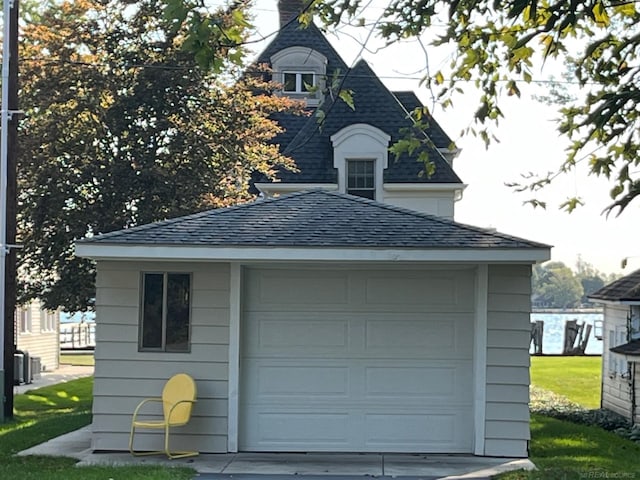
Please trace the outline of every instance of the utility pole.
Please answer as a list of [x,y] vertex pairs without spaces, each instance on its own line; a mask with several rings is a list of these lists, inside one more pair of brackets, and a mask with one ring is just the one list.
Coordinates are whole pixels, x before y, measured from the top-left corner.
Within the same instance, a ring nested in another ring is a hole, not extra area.
[[17,202],[16,196],[17,186],[17,142],[18,112],[18,27],[19,5],[18,0],[4,0],[3,18],[4,24],[2,71],[2,102],[0,116],[1,123],[0,172],[0,276],[0,340],[0,347],[4,351],[0,358],[0,391],[3,407],[0,412],[0,421],[13,418],[13,402],[15,335],[16,272],[16,224]]

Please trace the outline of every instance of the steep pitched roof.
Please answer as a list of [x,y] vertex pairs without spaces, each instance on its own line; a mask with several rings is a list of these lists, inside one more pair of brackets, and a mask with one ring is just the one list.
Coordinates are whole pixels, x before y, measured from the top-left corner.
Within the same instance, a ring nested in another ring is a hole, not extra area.
[[[288,47],[300,46],[315,50],[327,57],[327,76],[331,79],[336,72],[344,80],[339,88],[353,91],[356,110],[352,110],[341,100],[326,99],[321,109],[326,116],[321,123],[316,116],[304,117],[285,115],[273,116],[286,131],[275,139],[283,153],[293,158],[300,172],[281,171],[276,175],[280,181],[288,183],[337,183],[337,171],[333,165],[333,149],[330,139],[331,135],[348,125],[362,123],[373,125],[391,136],[392,145],[399,139],[401,129],[414,127],[407,114],[407,107],[419,100],[404,92],[400,93],[401,99],[394,96],[378,78],[370,67],[363,60],[350,70],[316,25],[312,24],[303,29],[298,22],[292,21],[284,26],[275,38],[257,58],[255,62],[269,64],[274,54]],[[424,174],[424,166],[408,155],[403,155],[397,161],[391,157],[383,181],[390,183],[463,183],[436,149],[430,147],[429,158],[435,163],[436,173],[430,177]],[[435,120],[427,133],[438,148],[449,148],[451,141]]]
[[297,193],[272,199],[263,200],[228,208],[210,210],[187,216],[104,234],[79,241],[77,245],[213,246],[222,247],[288,247],[378,249],[445,249],[492,250],[497,249],[514,250],[549,250],[547,245],[454,222],[449,220],[412,211],[345,194],[315,190]]
[[[442,149],[448,149],[451,145],[453,143],[451,139],[433,116],[429,114],[427,119],[428,127],[426,131],[427,134],[437,148]],[[409,114],[418,108],[423,108],[424,105],[413,91],[394,91],[393,94],[408,112]]]
[[[324,120],[319,124],[317,117],[312,117],[287,146],[283,153],[294,158],[301,172],[295,173],[284,172],[281,176],[282,181],[295,183],[320,182],[336,182],[337,173],[333,167],[331,136],[347,126],[359,123],[365,123],[376,127],[390,135],[392,144],[401,138],[402,130],[413,127],[412,121],[407,117],[407,112],[397,99],[382,83],[365,61],[361,60],[348,72],[341,86],[342,89],[353,91],[354,110],[340,99],[329,100],[320,108],[324,113]],[[396,160],[392,155],[384,175],[384,181],[390,183],[426,182],[435,183],[463,183],[437,149],[428,146],[429,160],[435,164],[435,173],[430,177],[424,173],[426,167],[405,153]]]
[[299,46],[308,48],[316,51],[324,55],[327,59],[327,72],[330,74],[337,70],[344,72],[348,69],[347,65],[328,41],[319,28],[312,23],[306,28],[296,21],[291,21],[281,28],[276,37],[256,59],[256,63],[271,65],[271,57],[276,53],[286,48],[293,46]]
[[609,302],[640,302],[640,270],[636,270],[630,274],[619,279],[605,286],[588,296],[589,299],[597,301],[599,300]]

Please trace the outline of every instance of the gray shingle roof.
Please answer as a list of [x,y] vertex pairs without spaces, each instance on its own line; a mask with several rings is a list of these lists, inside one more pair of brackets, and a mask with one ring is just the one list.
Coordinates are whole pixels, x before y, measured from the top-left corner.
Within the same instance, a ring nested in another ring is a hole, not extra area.
[[104,234],[77,242],[83,244],[157,245],[177,246],[266,247],[387,248],[427,249],[549,249],[546,245],[420,213],[345,194],[314,190],[245,204],[228,208],[210,210],[187,216]]
[[[448,149],[451,145],[453,143],[451,139],[437,121],[429,114],[427,119],[428,127],[426,132],[437,148],[444,149]],[[409,113],[418,108],[423,108],[424,105],[413,91],[397,91],[392,93]]]
[[640,301],[640,270],[636,270],[630,274],[619,279],[605,286],[588,296],[589,299],[618,302],[630,301],[628,302]]
[[[288,183],[337,183],[337,171],[333,165],[333,149],[330,137],[344,127],[357,123],[365,123],[376,127],[391,136],[391,145],[399,139],[402,130],[414,126],[407,115],[406,107],[419,100],[403,91],[398,98],[386,88],[366,62],[361,61],[350,70],[319,29],[313,23],[307,28],[301,28],[297,22],[291,22],[284,27],[276,37],[258,57],[256,62],[269,64],[271,56],[282,49],[293,46],[301,46],[316,50],[327,57],[327,75],[330,79],[338,70],[344,80],[340,86],[341,90],[352,90],[356,107],[354,111],[340,99],[333,101],[327,98],[321,108],[326,114],[324,121],[319,124],[317,116],[292,118],[291,114],[274,116],[286,131],[273,141],[280,144],[281,151],[295,160],[299,172],[280,170],[276,176],[280,181]],[[424,174],[425,168],[416,158],[405,154],[396,160],[390,156],[389,165],[384,174],[384,181],[390,183],[463,183],[436,149],[429,148],[429,160],[435,163],[436,173],[430,177]],[[452,141],[435,121],[427,133],[438,148],[448,148]],[[263,177],[257,176],[254,181],[266,181]]]
[[611,352],[627,355],[636,356],[640,356],[640,340],[633,340],[628,343],[611,348],[610,349]]
[[[390,135],[392,145],[401,138],[402,131],[413,126],[405,109],[396,98],[382,83],[363,59],[350,70],[341,87],[343,90],[352,90],[355,109],[351,108],[340,99],[326,102],[321,108],[325,113],[325,120],[320,124],[315,117],[310,118],[293,140],[288,143],[284,153],[294,158],[301,172],[297,173],[284,172],[279,176],[284,182],[299,183],[337,183],[337,173],[333,166],[333,149],[330,137],[349,125],[360,123],[372,125]],[[412,156],[404,154],[397,159],[390,154],[388,166],[384,173],[384,181],[390,183],[463,183],[437,149],[427,147],[429,154],[429,160],[435,164],[435,173],[431,176],[424,174],[425,166]]]

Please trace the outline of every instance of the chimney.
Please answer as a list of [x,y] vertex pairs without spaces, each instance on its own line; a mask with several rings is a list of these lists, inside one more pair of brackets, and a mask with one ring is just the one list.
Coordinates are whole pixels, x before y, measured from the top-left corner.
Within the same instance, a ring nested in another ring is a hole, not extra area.
[[298,16],[305,8],[310,2],[310,0],[278,0],[278,7],[280,24],[280,28],[282,28]]

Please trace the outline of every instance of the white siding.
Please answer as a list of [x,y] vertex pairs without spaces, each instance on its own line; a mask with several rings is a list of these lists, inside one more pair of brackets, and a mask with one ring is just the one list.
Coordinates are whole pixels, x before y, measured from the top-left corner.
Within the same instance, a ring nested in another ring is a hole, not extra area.
[[455,204],[455,193],[453,190],[440,192],[415,190],[413,191],[394,191],[384,190],[381,202],[427,214],[434,215],[452,220],[454,218]]
[[[127,450],[132,412],[141,399],[159,395],[166,380],[175,373],[184,372],[194,377],[198,390],[198,399],[190,424],[176,431],[171,443],[178,449],[195,449],[202,452],[219,453],[227,451],[227,403],[229,312],[229,264],[106,262],[98,262],[96,309],[97,337],[93,416],[93,450]],[[140,276],[142,271],[183,271],[192,273],[191,353],[138,352],[138,331],[140,292]],[[155,432],[144,433],[136,436],[136,447],[140,449],[159,449],[163,435]]]
[[529,370],[530,312],[531,270],[529,266],[516,265],[512,266],[489,266],[487,329],[487,397],[485,429],[485,455],[500,456],[527,457],[527,442],[530,438],[529,423]]
[[602,388],[601,399],[602,407],[613,411],[630,419],[632,406],[632,383],[631,378],[624,378],[620,370],[626,370],[627,364],[622,355],[611,353],[608,348],[620,344],[619,332],[626,332],[627,318],[629,311],[629,305],[604,305],[603,342],[602,371]]
[[51,371],[57,369],[59,365],[59,315],[56,319],[51,330],[46,329],[40,302],[36,300],[21,308],[30,309],[31,323],[30,331],[22,333],[17,327],[17,349],[28,352],[30,356],[40,357],[42,371]]

